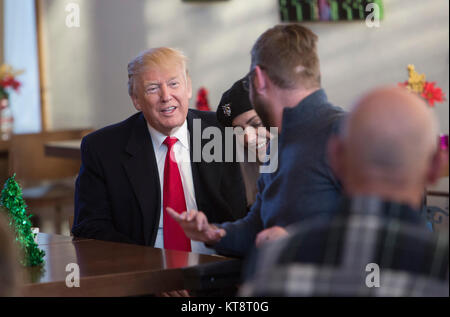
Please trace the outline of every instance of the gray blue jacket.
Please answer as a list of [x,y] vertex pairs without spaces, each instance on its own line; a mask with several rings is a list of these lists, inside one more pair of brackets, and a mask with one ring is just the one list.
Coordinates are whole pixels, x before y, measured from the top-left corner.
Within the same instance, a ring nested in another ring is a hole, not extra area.
[[283,113],[282,130],[279,137],[278,168],[274,173],[262,173],[258,181],[258,192],[256,200],[247,216],[237,221],[224,223],[219,225],[226,230],[227,234],[215,247],[218,252],[229,255],[242,256],[249,252],[254,245],[257,234],[267,228],[274,226],[280,226],[284,227],[320,215],[332,215],[337,211],[341,197],[341,186],[332,173],[327,160],[326,151],[328,138],[332,133],[337,132],[339,124],[345,113],[342,109],[334,106],[328,102],[325,92],[321,88],[304,99],[295,107],[285,109]]

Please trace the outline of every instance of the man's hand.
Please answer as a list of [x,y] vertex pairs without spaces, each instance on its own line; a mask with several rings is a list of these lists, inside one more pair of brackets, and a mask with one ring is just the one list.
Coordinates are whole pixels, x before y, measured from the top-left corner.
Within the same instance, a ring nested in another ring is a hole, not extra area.
[[255,244],[258,247],[267,242],[276,240],[288,235],[288,232],[283,228],[278,226],[274,226],[269,228],[262,231],[257,235]]
[[188,291],[186,290],[177,290],[175,291],[164,292],[162,293],[157,295],[157,297],[190,297],[190,295]]
[[202,211],[192,210],[178,214],[176,211],[169,207],[167,207],[167,211],[172,218],[178,222],[184,231],[187,237],[193,240],[204,242],[210,244],[217,243],[220,239],[226,235],[226,231],[214,225],[209,224],[206,216]]

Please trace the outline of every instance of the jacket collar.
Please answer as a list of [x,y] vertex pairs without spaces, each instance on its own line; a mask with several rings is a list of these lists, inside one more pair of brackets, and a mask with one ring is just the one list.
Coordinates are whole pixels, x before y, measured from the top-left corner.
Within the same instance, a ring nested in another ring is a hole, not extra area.
[[[131,156],[123,162],[124,167],[136,196],[139,203],[142,214],[145,239],[147,245],[152,243],[156,237],[157,230],[151,230],[157,226],[159,220],[159,212],[155,214],[153,211],[161,200],[160,190],[153,191],[157,196],[152,198],[149,194],[149,188],[160,188],[160,183],[155,155],[146,121],[142,113],[138,117],[133,127],[127,144],[125,150]],[[155,200],[159,202],[155,205]]]
[[[187,123],[186,119],[183,124],[173,132],[170,136],[172,137],[176,137],[183,147],[185,147],[188,151],[189,149],[189,136]],[[154,128],[147,122],[147,127],[152,140],[153,145],[155,149],[159,149],[167,137],[167,136],[160,132]]]
[[283,129],[290,127],[292,125],[299,125],[298,119],[302,122],[306,122],[314,120],[314,117],[320,112],[319,108],[324,106],[328,104],[328,99],[326,94],[323,89],[318,89],[300,101],[295,107],[289,108],[285,108],[283,111],[283,117],[282,121]]

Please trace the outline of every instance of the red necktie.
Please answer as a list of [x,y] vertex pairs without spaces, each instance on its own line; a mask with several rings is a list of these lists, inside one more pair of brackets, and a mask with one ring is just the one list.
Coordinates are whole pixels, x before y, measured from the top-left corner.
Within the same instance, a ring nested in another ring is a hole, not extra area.
[[187,238],[181,226],[167,213],[166,208],[170,207],[180,214],[187,210],[184,193],[180,174],[173,149],[173,145],[179,140],[174,137],[167,137],[163,142],[167,147],[167,152],[165,160],[164,173],[163,196],[163,226],[164,248],[169,249],[185,251],[191,251],[191,243],[189,238]]
[[168,250],[163,253],[165,257],[166,263],[166,264],[165,268],[169,269],[185,267],[189,264],[189,253],[183,252],[175,252],[171,250]]

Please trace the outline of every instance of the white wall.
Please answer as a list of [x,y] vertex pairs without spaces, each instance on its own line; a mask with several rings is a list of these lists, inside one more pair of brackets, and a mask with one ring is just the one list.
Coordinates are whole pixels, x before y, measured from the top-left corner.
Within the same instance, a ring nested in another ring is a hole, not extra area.
[[[128,61],[144,49],[154,46],[172,46],[182,49],[190,59],[190,68],[195,93],[202,84],[210,90],[210,104],[214,110],[222,93],[237,79],[248,71],[250,58],[249,52],[253,43],[259,34],[279,21],[277,0],[232,0],[213,3],[187,3],[177,0],[45,0],[45,14],[50,106],[50,127],[54,129],[89,125],[98,127],[121,120],[134,111],[127,96],[126,84],[127,80],[126,67]],[[317,23],[306,24],[320,36],[319,47],[323,77],[323,84],[332,102],[347,108],[358,95],[376,85],[399,82],[407,79],[406,65],[412,63],[431,80],[436,81],[448,97],[449,57],[449,2],[441,0],[385,0],[385,19],[379,28],[367,28],[363,22]],[[66,13],[65,6],[69,3],[78,3],[80,7],[80,28],[69,28],[65,26]],[[436,105],[436,112],[441,119],[442,131],[449,131],[448,102]]]
[[[146,48],[157,46],[174,46],[184,51],[190,59],[190,70],[193,81],[194,97],[190,105],[194,107],[196,90],[203,85],[208,88],[211,107],[215,110],[223,91],[248,71],[250,59],[249,52],[256,38],[266,29],[279,22],[278,9],[278,0],[232,0],[213,3],[187,3],[176,0],[45,0],[47,59],[49,83],[48,89],[50,106],[49,127],[54,129],[91,126],[95,128],[119,121],[135,112],[127,95],[127,76],[126,67],[129,60]],[[419,72],[426,74],[428,80],[436,81],[449,99],[449,2],[442,0],[385,0],[385,17],[380,28],[369,28],[362,22],[318,23],[307,24],[319,35],[319,53],[321,60],[323,84],[330,98],[335,104],[348,108],[360,94],[377,85],[401,82],[407,79],[406,65],[413,63]],[[65,8],[67,3],[78,3],[81,11],[80,28],[69,28],[65,26],[66,13]],[[444,104],[437,104],[435,110],[439,118],[442,132],[449,133],[449,105],[447,100]],[[439,186],[448,189],[448,178]]]
[[[135,112],[127,94],[127,63],[142,50],[157,46],[172,46],[183,50],[190,59],[190,73],[192,78],[194,95],[190,105],[195,107],[195,99],[198,88],[203,85],[210,91],[209,99],[211,107],[215,109],[223,91],[235,81],[248,72],[250,61],[249,52],[254,41],[258,35],[278,21],[277,8],[277,1],[268,0],[237,0],[221,1],[209,4],[195,3],[186,3],[179,0],[63,0],[45,0],[46,23],[47,59],[49,79],[48,91],[50,100],[49,126],[53,129],[84,126],[100,127],[121,120]],[[81,12],[80,21],[80,28],[66,28],[65,23],[65,5],[70,2],[79,4]]]
[[367,28],[364,23],[306,24],[320,36],[319,43],[319,52],[321,60],[321,68],[323,76],[323,84],[331,100],[337,104],[346,107],[361,94],[374,86],[405,81],[408,77],[406,68],[408,64],[415,64],[417,72],[426,74],[426,79],[430,81],[436,81],[438,86],[442,88],[447,98],[447,102],[436,105],[436,112],[440,119],[441,131],[449,132],[449,105],[448,101],[449,91],[449,1],[437,0],[385,0],[385,17],[379,28]]

